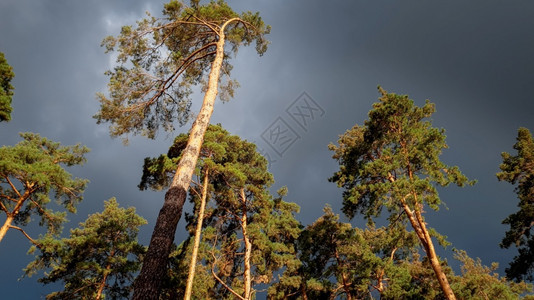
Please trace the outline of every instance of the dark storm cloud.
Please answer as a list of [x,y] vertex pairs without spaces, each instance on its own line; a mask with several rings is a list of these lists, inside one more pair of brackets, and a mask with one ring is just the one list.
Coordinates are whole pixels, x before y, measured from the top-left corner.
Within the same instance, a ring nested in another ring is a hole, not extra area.
[[[271,153],[278,160],[270,167],[276,180],[275,189],[287,184],[289,191],[288,200],[296,202],[303,208],[298,218],[307,225],[321,215],[325,203],[330,203],[338,212],[341,205],[340,190],[326,180],[338,168],[326,146],[355,123],[362,124],[378,95],[376,88],[379,84],[389,91],[409,95],[420,105],[427,98],[436,103],[435,126],[446,128],[450,149],[445,150],[443,158],[449,164],[458,165],[468,176],[480,180],[476,187],[461,189],[445,189],[440,193],[450,209],[428,214],[428,224],[450,237],[454,247],[467,250],[470,255],[481,257],[486,264],[498,260],[503,268],[514,252],[499,250],[498,244],[505,230],[500,221],[515,209],[516,201],[511,187],[495,179],[501,151],[510,151],[519,125],[534,129],[533,110],[534,29],[533,4],[517,1],[432,2],[406,1],[335,1],[327,5],[322,1],[229,1],[236,10],[258,10],[272,29],[270,49],[260,59],[252,48],[242,49],[233,60],[233,75],[241,84],[235,99],[225,104],[217,103],[212,121],[268,150],[269,146],[262,138],[262,133],[278,118],[284,118],[301,137],[282,156]],[[137,191],[143,158],[166,152],[175,134],[186,131],[189,125],[170,135],[162,132],[154,142],[136,136],[126,148],[119,139],[109,139],[106,125],[97,125],[91,117],[99,109],[94,93],[105,91],[107,78],[102,74],[113,62],[100,46],[101,39],[110,34],[117,34],[121,25],[133,24],[148,10],[158,15],[163,5],[158,1],[66,1],[5,0],[0,3],[0,48],[16,72],[13,121],[0,125],[0,144],[11,145],[19,141],[18,132],[33,131],[66,144],[83,143],[92,149],[86,165],[72,171],[77,176],[92,180],[77,214],[67,228],[85,219],[88,214],[102,210],[102,201],[115,195],[123,206],[134,206],[150,223],[141,230],[141,241],[147,245],[164,194]],[[9,232],[0,248],[0,264],[14,272],[0,272],[3,294],[33,299],[47,294],[50,289],[41,287],[33,278],[16,281],[30,257],[23,255],[28,243],[16,232]],[[308,93],[326,112],[303,130],[285,111],[303,92]],[[184,230],[181,221],[177,235],[183,238]],[[32,227],[31,231],[36,236],[43,231]],[[450,251],[442,251],[443,256],[450,258]],[[196,108],[202,95],[195,96]]]

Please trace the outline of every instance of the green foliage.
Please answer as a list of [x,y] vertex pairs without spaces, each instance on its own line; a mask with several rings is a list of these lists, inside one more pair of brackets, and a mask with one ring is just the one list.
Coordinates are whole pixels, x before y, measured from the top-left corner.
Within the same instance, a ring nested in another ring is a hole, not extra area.
[[[479,258],[475,260],[466,255],[466,251],[456,251],[455,258],[463,263],[462,269],[462,276],[456,276],[453,280],[452,286],[455,290],[457,296],[461,299],[471,299],[475,300],[492,299],[519,299],[527,292],[532,292],[532,286],[523,282],[517,283],[508,281],[506,278],[501,277],[495,272],[498,267],[498,263],[493,263],[491,267],[483,266]],[[526,298],[533,296],[526,296]]]
[[[287,267],[280,281],[269,287],[269,299],[372,299],[377,296],[381,299],[444,299],[438,282],[427,258],[420,259],[417,247],[418,240],[414,233],[407,232],[402,226],[377,228],[369,227],[365,229],[353,228],[350,224],[339,222],[339,217],[327,206],[324,215],[303,230],[296,244],[300,263],[291,268]],[[532,290],[532,286],[523,282],[517,283],[511,282],[495,273],[498,266],[495,262],[491,267],[484,266],[479,259],[475,260],[467,256],[466,251],[456,251],[455,258],[462,263],[462,275],[456,275],[444,260],[441,265],[458,299],[531,299],[532,295],[524,295]]]
[[76,204],[83,199],[82,195],[88,180],[74,178],[65,170],[64,166],[82,165],[85,161],[84,154],[88,152],[88,148],[79,145],[71,146],[63,146],[33,133],[21,133],[23,140],[14,146],[4,146],[0,148],[0,208],[8,216],[14,217],[15,224],[26,225],[35,215],[40,217],[39,225],[47,227],[47,232],[51,234],[58,234],[61,230],[61,225],[65,220],[66,213],[53,210],[47,206],[52,199],[72,213],[76,212]]
[[38,240],[39,246],[32,247],[30,254],[37,250],[40,251],[35,260],[28,265],[25,271],[30,276],[41,269],[50,270],[38,281],[45,284],[61,281],[65,283],[64,290],[48,294],[47,299],[95,299],[99,289],[103,289],[103,294],[111,299],[126,298],[130,294],[134,273],[138,271],[140,266],[140,260],[145,251],[144,247],[138,244],[137,237],[139,226],[146,224],[146,220],[135,213],[135,208],[120,208],[116,200],[112,198],[104,203],[104,211],[90,215],[79,227],[71,230],[69,238],[57,239],[50,235],[45,236]]
[[368,299],[373,292],[381,295],[381,299],[394,299],[407,298],[423,293],[422,288],[414,282],[415,274],[411,273],[411,266],[416,264],[418,256],[416,251],[417,237],[400,226],[393,228],[368,228],[364,230],[352,227],[349,223],[340,223],[338,218],[327,205],[324,215],[303,230],[297,242],[298,256],[301,262],[295,269],[287,268],[279,282],[272,286],[269,290],[271,299],[301,299],[305,297],[312,299],[330,299],[341,297],[356,299]]
[[[219,125],[210,125],[207,130],[197,167],[198,182],[202,182],[203,168],[209,168],[210,172],[208,194],[209,202],[207,206],[203,225],[204,229],[199,252],[199,259],[193,287],[193,298],[210,299],[224,299],[233,297],[227,289],[212,276],[212,269],[222,281],[236,291],[242,292],[244,248],[242,224],[243,216],[247,216],[247,233],[252,245],[252,284],[270,284],[275,278],[275,273],[285,266],[289,268],[298,263],[295,256],[294,242],[300,233],[300,225],[293,215],[299,210],[298,205],[282,200],[288,189],[280,189],[278,197],[274,197],[266,190],[273,182],[273,177],[267,170],[267,161],[256,150],[255,145],[230,134]],[[179,135],[167,154],[154,159],[146,158],[140,188],[144,189],[148,188],[159,189],[164,188],[169,184],[175,169],[173,165],[179,158],[187,140],[187,135]],[[170,287],[165,293],[171,296],[177,289],[180,296],[183,288],[172,284],[185,280],[191,244],[189,239],[180,245],[172,260]],[[195,205],[195,212],[200,204],[201,185],[193,185],[190,194],[190,199]],[[196,216],[186,215],[191,236],[196,223]],[[241,200],[240,193],[243,188],[246,196],[246,203]]]
[[510,228],[507,232],[501,243],[501,247],[508,248],[513,244],[517,247],[519,253],[510,264],[506,271],[507,277],[517,280],[526,279],[530,281],[534,280],[534,234],[533,230],[534,220],[534,140],[529,130],[525,128],[520,128],[518,132],[517,141],[513,148],[517,151],[517,155],[512,155],[505,152],[502,153],[503,162],[500,166],[501,172],[497,173],[498,179],[516,185],[515,191],[518,195],[519,201],[518,205],[519,211],[508,216],[503,222],[503,224],[509,224]]
[[236,81],[229,79],[232,66],[229,62],[229,54],[237,52],[238,48],[255,42],[257,52],[261,55],[267,50],[268,41],[263,37],[270,32],[270,27],[264,24],[258,13],[246,12],[238,15],[222,0],[200,5],[198,1],[192,1],[188,6],[179,1],[173,0],[164,5],[163,19],[157,19],[149,14],[147,18],[137,22],[137,26],[124,26],[117,37],[107,37],[102,44],[108,52],[118,50],[117,60],[118,66],[106,73],[110,77],[109,86],[109,98],[103,94],[97,94],[101,105],[100,112],[94,117],[100,122],[111,122],[110,133],[113,137],[130,133],[143,135],[153,138],[160,126],[167,130],[174,130],[173,124],[177,119],[182,125],[188,120],[192,87],[198,84],[205,85],[223,24],[232,19],[238,18],[226,26],[226,37],[225,42],[228,53],[224,56],[222,65],[227,84],[221,84],[219,90],[221,99],[226,100],[233,96],[234,90],[238,85]]
[[384,207],[390,212],[390,220],[405,219],[401,206],[400,199],[404,199],[412,207],[416,204],[425,204],[437,211],[441,203],[435,186],[446,186],[453,183],[459,186],[471,184],[456,166],[448,166],[438,159],[443,149],[447,148],[444,130],[432,127],[428,119],[435,111],[434,105],[427,100],[424,106],[418,107],[406,96],[390,94],[379,88],[381,94],[380,101],[374,104],[363,126],[356,125],[339,138],[339,147],[330,143],[329,147],[334,153],[333,158],[339,162],[341,168],[329,179],[344,188],[343,199],[343,212],[351,218],[361,212],[370,222],[380,215]]
[[437,191],[437,187],[445,187],[452,183],[461,186],[475,183],[469,181],[456,166],[448,166],[438,158],[446,147],[444,129],[434,128],[428,119],[435,111],[434,105],[428,101],[421,107],[416,106],[409,97],[388,93],[379,87],[381,95],[378,102],[374,104],[363,126],[356,125],[339,138],[339,146],[330,144],[329,148],[334,152],[333,158],[339,162],[341,168],[330,179],[343,189],[343,212],[352,219],[356,214],[362,214],[370,226],[374,226],[374,219],[380,216],[385,208],[389,214],[388,219],[390,226],[407,226],[408,220],[427,256],[444,295],[451,300],[455,297],[434,249],[432,236],[443,246],[448,245],[446,238],[427,226],[423,214],[425,206],[437,211],[442,203]]
[[[171,254],[169,258],[170,268],[159,299],[180,299],[184,297],[186,287],[186,283],[188,275],[187,272],[191,258],[193,243],[193,238],[194,232],[191,236],[181,243]],[[204,260],[197,263],[195,273],[191,299],[217,299],[214,288],[217,284],[215,279],[211,273],[211,266],[206,265]],[[200,253],[207,253],[209,245],[205,243],[200,243]]]
[[[180,159],[182,152],[186,146],[188,138],[188,134],[180,134],[175,139],[167,154],[154,158],[145,157],[143,168],[143,173],[140,184],[138,186],[141,190],[145,190],[149,188],[157,191],[168,188],[176,170],[176,166]],[[232,136],[219,125],[209,125],[206,131],[203,144],[199,155],[199,159],[197,163],[196,174],[200,177],[200,170],[205,166],[210,168],[214,174],[219,172],[220,166],[217,165],[227,153],[228,143],[240,139],[236,136]]]
[[[392,276],[396,276],[398,283],[394,286],[385,290],[383,299],[415,299],[420,300],[427,299],[442,300],[446,299],[441,290],[440,286],[432,269],[429,261],[427,257],[421,259],[416,255],[414,255],[413,259],[402,262],[396,269]],[[450,278],[454,275],[452,269],[448,266],[446,261],[440,261],[441,268],[446,276]]]
[[0,122],[5,121],[10,121],[11,119],[12,106],[11,106],[13,94],[14,87],[10,83],[15,75],[11,66],[7,62],[3,53],[0,51]]

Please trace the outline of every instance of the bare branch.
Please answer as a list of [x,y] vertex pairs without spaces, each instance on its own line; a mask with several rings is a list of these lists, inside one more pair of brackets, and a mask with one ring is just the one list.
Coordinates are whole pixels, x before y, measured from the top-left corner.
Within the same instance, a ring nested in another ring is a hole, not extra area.
[[[179,77],[190,65],[196,61],[216,53],[215,51],[209,52],[195,58],[193,57],[202,51],[207,49],[212,46],[216,46],[216,43],[210,43],[197,50],[192,53],[192,54],[185,58],[183,62],[175,71],[171,76],[164,80],[157,80],[160,82],[160,86],[157,89],[153,87],[147,90],[141,94],[138,98],[142,98],[152,91],[156,91],[158,92],[149,99],[149,100],[138,103],[121,110],[121,111],[126,112],[137,110],[142,107],[146,109],[165,93],[168,88],[174,84],[174,83]],[[127,94],[125,98],[129,97]]]
[[4,176],[4,178],[5,178],[12,189],[19,197],[23,197],[22,196],[18,190],[14,185],[11,180],[10,180],[8,176]]
[[[9,214],[9,212],[6,206],[0,201],[0,210],[4,211],[5,212],[7,213],[5,214]],[[8,199],[11,200],[11,198]]]
[[201,19],[194,15],[190,15],[194,18],[198,20],[201,24],[206,26],[211,29],[214,33],[220,36],[218,28],[214,28],[213,26],[219,27],[215,24],[210,24],[204,20]]
[[8,225],[9,228],[18,230],[32,243],[38,247],[42,246],[41,245],[33,239],[21,228],[16,226],[10,225]]
[[214,260],[214,261],[212,264],[211,272],[215,279],[229,291],[237,297],[242,300],[245,300],[245,298],[240,295],[236,292],[230,287],[222,280],[218,277],[214,270],[217,259],[213,252],[209,253],[211,254]]
[[5,198],[5,199],[15,203],[19,201],[18,200],[7,195],[3,194],[1,195],[0,196],[1,198]]

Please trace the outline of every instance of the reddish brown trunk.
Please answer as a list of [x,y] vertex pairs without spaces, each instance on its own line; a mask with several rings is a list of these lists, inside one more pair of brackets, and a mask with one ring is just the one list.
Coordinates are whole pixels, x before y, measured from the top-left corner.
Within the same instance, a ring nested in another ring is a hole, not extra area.
[[308,300],[307,294],[307,290],[304,283],[303,285],[302,283],[301,288],[302,296],[303,300]]
[[[377,278],[377,285],[373,287],[379,292],[381,297],[385,287],[384,283],[385,267],[384,268],[378,271]],[[389,262],[393,262],[395,251],[396,253],[397,248],[394,248],[391,252],[389,259],[391,261]]]
[[451,288],[447,278],[445,274],[442,270],[439,260],[437,256],[430,236],[425,223],[422,217],[419,209],[415,210],[416,218],[421,227],[425,238],[427,242],[427,249],[428,247],[427,255],[431,263],[431,265],[435,273],[439,283],[447,299],[451,300],[455,300],[456,298]]
[[[412,192],[400,200],[403,208],[424,249],[431,263],[431,265],[442,290],[447,299],[452,300],[457,300],[444,273],[437,257],[433,243],[421,214],[421,207],[416,207],[415,211],[412,211],[406,202],[406,198],[410,196],[414,196],[414,201],[416,205],[420,205],[417,201],[417,193]],[[414,178],[410,167],[408,164],[408,172],[411,181]],[[394,182],[395,178],[390,174],[387,175],[390,182]]]
[[106,267],[104,275],[102,280],[99,286],[95,300],[99,300],[101,299],[104,288],[105,288],[107,279],[111,266],[109,263]]
[[147,253],[144,259],[141,271],[135,281],[134,288],[133,300],[143,300],[158,299],[162,283],[167,271],[167,264],[177,225],[181,217],[182,210],[203,141],[213,110],[214,104],[218,91],[218,80],[224,56],[224,46],[225,40],[224,29],[229,23],[239,19],[230,19],[221,26],[216,53],[209,76],[208,87],[199,113],[189,133],[189,138],[179,163],[171,185],[165,196],[165,200],[162,208],[159,213]]
[[435,252],[434,246],[423,219],[421,215],[419,210],[412,211],[404,201],[401,202],[412,226],[421,242],[429,260],[431,263],[432,268],[434,272],[442,290],[447,299],[452,300],[457,300],[444,273],[439,262],[439,260]]

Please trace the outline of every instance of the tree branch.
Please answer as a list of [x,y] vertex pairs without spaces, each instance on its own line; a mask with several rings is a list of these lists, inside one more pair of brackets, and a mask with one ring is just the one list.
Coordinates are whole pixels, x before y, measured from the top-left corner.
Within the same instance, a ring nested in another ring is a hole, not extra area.
[[17,188],[16,190],[16,188],[12,182],[9,178],[9,176],[4,176],[4,178],[5,178],[12,189],[19,197],[23,197],[22,196],[18,190]]
[[[154,88],[154,85],[148,89],[136,98],[142,98],[152,91],[158,91],[149,100],[138,103],[125,108],[120,110],[123,112],[128,112],[132,111],[137,110],[142,107],[146,108],[152,104],[160,97],[164,94],[167,89],[174,84],[174,83],[183,72],[193,63],[198,60],[208,56],[216,53],[214,50],[198,57],[194,58],[198,53],[212,46],[216,46],[216,43],[210,43],[196,50],[186,58],[184,60],[182,64],[176,69],[174,73],[165,80],[161,79],[157,80],[160,84],[159,88]],[[123,98],[127,98],[132,95],[130,93],[128,94]]]
[[214,270],[216,259],[214,255],[212,253],[212,255],[215,260],[213,264],[212,262],[212,267],[211,271],[216,280],[235,296],[242,300],[245,300],[245,298],[240,295],[236,292],[223,281],[217,276]]
[[5,214],[9,214],[9,212],[7,208],[3,203],[3,202],[0,201],[0,210],[4,211],[5,212],[7,213]]
[[8,225],[9,228],[18,230],[32,243],[38,247],[42,246],[38,243],[33,239],[21,228],[16,226],[10,225]]
[[201,23],[194,22],[190,22],[194,24],[196,24],[195,23],[200,25],[204,25],[211,29],[214,33],[220,36],[219,31],[220,30],[216,30],[218,29],[213,27],[214,26],[218,26],[215,24],[210,24],[204,20],[199,18],[196,16],[192,14],[191,16],[199,21]]
[[46,212],[37,202],[30,197],[29,196],[29,200],[34,204],[35,204],[38,209],[45,217],[49,219],[49,224],[53,227],[51,228],[55,228],[55,226],[53,222],[53,217]]

